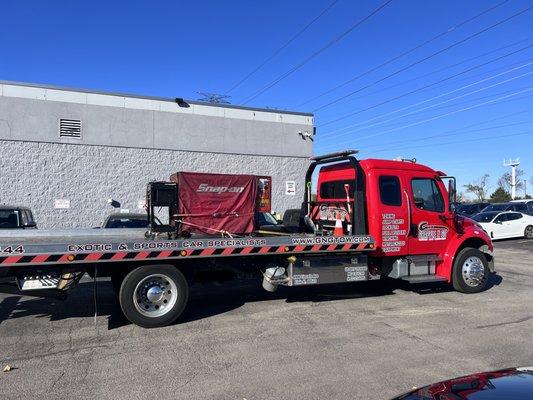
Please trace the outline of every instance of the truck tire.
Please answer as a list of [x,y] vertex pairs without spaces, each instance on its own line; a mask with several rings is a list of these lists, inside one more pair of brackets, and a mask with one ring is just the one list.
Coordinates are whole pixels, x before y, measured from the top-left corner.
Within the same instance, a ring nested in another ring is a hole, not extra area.
[[524,233],[524,237],[527,239],[533,239],[533,225],[529,225],[525,228]]
[[482,291],[487,287],[490,271],[488,267],[488,263],[484,254],[479,250],[475,248],[467,248],[460,250],[455,259],[452,274],[452,283],[455,290],[464,293],[477,293]]
[[183,274],[175,267],[170,265],[146,265],[132,270],[123,280],[120,288],[119,297],[120,306],[124,314],[129,321],[144,328],[162,327],[171,324],[181,315],[187,303],[189,290],[187,281]]

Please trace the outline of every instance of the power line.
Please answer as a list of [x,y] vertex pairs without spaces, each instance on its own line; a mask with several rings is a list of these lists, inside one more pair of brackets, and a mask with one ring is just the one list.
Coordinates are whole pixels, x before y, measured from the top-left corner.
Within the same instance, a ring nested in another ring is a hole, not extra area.
[[438,119],[451,115],[477,108],[482,106],[496,102],[496,101],[515,96],[522,93],[528,92],[533,90],[533,86],[530,86],[525,89],[503,96],[497,98],[489,101],[484,102],[465,108],[439,115],[414,123],[387,130],[374,134],[361,137],[359,139],[369,138],[378,136],[395,131],[401,130],[406,128],[418,125]]
[[[509,118],[518,115],[526,113],[530,113],[533,111],[531,107],[519,111],[511,113],[486,120],[485,120],[467,125],[459,129],[454,129],[442,132],[434,135],[426,136],[423,138],[416,138],[416,141],[429,139],[438,137],[443,136],[449,136],[446,134],[451,133],[459,132],[463,133],[463,130],[474,127],[487,124],[491,122]],[[523,99],[532,97],[533,95],[528,96],[502,100],[493,104],[499,104],[503,102],[522,100]],[[383,146],[383,143],[375,144],[370,143],[365,145],[365,149],[369,148],[378,147],[378,148]],[[401,139],[394,141],[388,141],[387,144],[390,145],[390,144],[405,143],[405,139]],[[334,148],[337,142],[321,147],[324,149]],[[464,131],[465,134],[471,131]],[[485,127],[480,129],[486,129]],[[472,130],[473,132],[478,130]],[[342,143],[348,143],[347,141]]]
[[[515,89],[515,88],[505,91],[468,100],[435,108],[436,109],[430,110],[432,111],[445,109],[453,107],[461,106],[465,104],[469,104],[473,102],[477,102],[485,99],[503,95],[513,92]],[[531,98],[533,95],[532,94],[520,97],[514,97],[510,99],[506,99],[499,101],[493,104],[500,104],[509,102],[513,101],[517,101]],[[382,127],[383,128],[388,128],[393,127],[398,125],[396,124],[389,124]],[[412,121],[415,122],[417,121]]]
[[[452,131],[448,131],[448,133],[441,134],[441,133],[420,138],[417,138],[416,141],[425,141],[437,138],[447,137],[460,135],[468,133],[481,132],[490,130],[506,128],[514,126],[526,124],[533,123],[533,120],[530,120],[513,123],[505,124],[497,126],[493,126],[484,128],[474,129],[470,130],[460,129]],[[383,147],[372,151],[379,152],[389,150],[392,148],[390,147]],[[404,146],[393,146],[392,149],[395,150],[405,148],[409,148],[411,145],[406,145]],[[388,145],[396,143],[401,143],[405,144],[405,140],[399,141],[388,143]],[[365,150],[367,147],[365,145]]]
[[[476,65],[467,69],[444,78],[440,80],[416,89],[381,102],[360,110],[346,114],[335,119],[319,125],[319,127],[323,127],[347,118],[370,110],[380,106],[399,99],[424,90],[431,87],[459,76],[497,61],[533,47],[533,45],[530,45],[514,51],[482,63]],[[348,127],[344,127],[328,132],[331,133],[350,128]],[[358,124],[354,125],[358,127]]]
[[[533,122],[533,121],[526,121],[517,123],[513,123],[483,128],[469,130],[467,129],[477,126],[504,119],[518,115],[526,113],[531,113],[532,109],[527,107],[526,109],[501,116],[487,120],[470,124],[458,129],[454,129],[442,132],[421,138],[417,138],[414,140],[418,141],[431,140],[429,139],[451,136],[458,134],[462,134],[466,133],[482,131],[512,126],[529,122]],[[382,143],[378,144],[370,144],[365,145],[365,150],[369,148],[373,148],[377,147],[378,149],[384,146]],[[396,144],[400,144],[405,143],[405,138],[400,140],[393,141],[391,142],[387,142],[387,145]],[[332,147],[330,146],[325,146],[325,148]]]
[[[533,6],[530,6],[490,26],[479,31],[444,48],[410,64],[388,75],[358,89],[325,104],[313,110],[315,112],[337,103],[354,94],[366,89],[409,69],[436,56],[480,35],[518,16],[527,12],[533,8]],[[335,120],[331,122],[337,121]]]
[[[490,104],[498,102],[505,99],[510,98],[519,94],[532,91],[533,90],[533,86],[528,86],[524,89],[521,89],[512,93],[502,96],[495,98],[495,99],[483,102],[464,108],[441,114],[405,125],[398,127],[379,132],[374,134],[359,137],[356,139],[364,139],[371,138],[383,135],[392,132],[404,129],[410,127],[420,125],[424,123],[439,119],[462,112],[468,111],[477,108]],[[326,148],[334,146],[333,144],[329,146],[325,146]],[[348,143],[348,141],[343,141],[340,143]],[[339,142],[337,140],[335,144],[336,146]]]
[[[454,129],[442,132],[445,135],[449,133],[459,132],[463,132],[463,130],[477,126],[504,119],[518,115],[532,112],[531,108],[526,108],[526,109],[501,116],[467,125],[459,129]],[[387,144],[405,143],[405,139],[389,142]],[[379,147],[383,144],[368,144],[370,145],[365,145],[365,149],[369,147]],[[429,138],[440,137],[441,133],[434,135],[425,137]],[[423,138],[419,138],[415,140],[424,140]],[[480,129],[486,129],[485,127]]]
[[332,8],[339,0],[335,0],[331,3],[324,9],[312,20],[280,47],[270,56],[267,58],[254,69],[230,88],[230,89],[224,93],[228,94],[234,90],[247,80],[258,71],[274,58],[283,50],[299,37],[312,25]]
[[415,51],[440,38],[454,31],[460,27],[476,19],[508,2],[508,0],[504,0],[504,1],[494,6],[492,6],[478,14],[450,27],[446,30],[410,49],[388,60],[383,63],[364,72],[310,99],[296,106],[300,107],[318,99],[365,76],[397,60]]
[[[424,136],[424,138],[416,138],[417,141],[440,137],[441,136],[448,136],[448,133],[452,133],[456,132],[467,133],[471,131],[462,131],[465,129],[487,124],[488,123],[504,119],[526,113],[531,113],[533,109],[530,107],[523,110],[497,117],[467,125],[459,129],[454,129],[442,132],[438,134],[428,136]],[[510,96],[503,95],[511,92],[509,91],[497,94],[498,98],[495,102],[489,102],[492,106],[506,102],[519,101],[533,97],[533,94],[521,97],[514,97],[515,93]],[[327,144],[321,148],[330,151],[329,148],[335,148],[340,141],[335,138],[331,138],[335,141]],[[381,143],[370,143],[365,145],[365,149],[367,148],[380,147],[384,145]],[[387,141],[387,145],[401,143],[406,143],[406,138],[394,141]],[[426,119],[413,121],[415,126],[420,122],[421,123],[426,122]],[[350,143],[350,139],[340,142],[345,144]],[[484,96],[482,99],[495,96]],[[367,137],[356,138],[358,139],[362,139]],[[478,130],[472,130],[473,132]]]
[[[411,82],[418,81],[428,76],[433,75],[442,71],[449,70],[459,65],[464,64],[477,59],[482,58],[490,54],[495,53],[501,50],[509,48],[530,40],[533,38],[533,36],[531,36],[508,45],[503,46],[476,56],[468,58],[459,62],[449,65],[443,67],[407,80],[394,84],[384,88],[379,89],[365,95],[354,97],[348,101],[364,98],[389,90],[396,87],[404,85]],[[492,72],[492,70],[486,72]],[[517,64],[513,63],[512,65]]]
[[262,88],[244,100],[242,104],[244,105],[253,100],[299,69],[310,61],[329,48],[346,37],[348,34],[378,13],[390,3],[394,0],[387,0],[369,14],[356,22],[341,34],[333,39],[321,48],[313,53],[301,62]]
[[[345,133],[352,133],[370,128],[374,126],[378,126],[388,122],[414,114],[457,99],[497,86],[533,73],[531,72],[517,76],[508,79],[461,95],[444,100],[438,103],[427,106],[386,120],[377,122],[369,125],[364,125],[364,123],[379,119],[408,109],[449,95],[490,80],[528,66],[533,64],[530,59],[529,62],[520,66],[509,69],[505,71],[455,89],[432,97],[400,108],[372,118],[364,122],[357,125],[357,129]],[[340,130],[335,130],[319,136],[325,137],[334,134]],[[337,137],[344,134],[336,135]],[[347,129],[346,127],[341,130]]]
[[[428,147],[441,146],[469,142],[475,142],[479,141],[479,138],[475,138],[471,139],[463,139],[463,140],[438,143],[427,144],[423,145],[411,146],[403,148],[382,149],[371,152],[374,153],[389,151],[402,150],[406,148],[410,149]],[[533,134],[533,131],[527,131],[525,132],[515,133],[511,134],[494,136],[487,137],[483,137],[483,141],[497,139],[501,138],[519,136]]]

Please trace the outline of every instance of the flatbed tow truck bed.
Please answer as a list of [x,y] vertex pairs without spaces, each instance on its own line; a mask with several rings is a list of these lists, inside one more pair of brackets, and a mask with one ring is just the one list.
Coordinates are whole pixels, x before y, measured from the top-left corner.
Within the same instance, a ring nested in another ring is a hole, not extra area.
[[159,260],[193,258],[245,256],[256,256],[278,254],[307,254],[331,252],[355,252],[372,250],[374,246],[373,237],[366,235],[320,236],[301,234],[282,236],[253,236],[226,238],[207,236],[197,236],[185,239],[172,240],[156,238],[145,238],[140,230],[106,233],[96,230],[46,231],[17,235],[12,233],[4,237],[0,232],[0,267],[44,266],[49,265],[109,262],[122,262],[146,260]]

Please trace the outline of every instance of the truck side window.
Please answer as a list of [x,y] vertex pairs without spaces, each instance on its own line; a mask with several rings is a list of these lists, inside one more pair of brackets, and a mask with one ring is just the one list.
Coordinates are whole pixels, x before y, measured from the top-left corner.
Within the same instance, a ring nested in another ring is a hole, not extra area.
[[429,211],[442,212],[444,211],[444,201],[441,193],[434,179],[426,178],[417,178],[412,180],[411,184],[415,204],[417,208]]
[[399,177],[394,176],[379,176],[379,183],[380,197],[381,201],[384,205],[397,206],[401,206],[402,200]]

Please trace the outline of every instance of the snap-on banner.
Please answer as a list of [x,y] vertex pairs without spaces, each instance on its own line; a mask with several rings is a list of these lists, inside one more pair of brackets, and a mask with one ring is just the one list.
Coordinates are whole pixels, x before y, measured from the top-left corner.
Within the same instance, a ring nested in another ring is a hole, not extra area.
[[254,229],[254,216],[256,205],[258,185],[257,176],[247,175],[238,175],[179,172],[170,176],[170,180],[178,183],[178,215],[177,219],[182,221],[182,231],[211,234],[226,232],[233,234],[251,233]]

